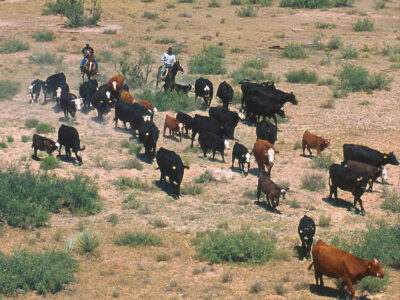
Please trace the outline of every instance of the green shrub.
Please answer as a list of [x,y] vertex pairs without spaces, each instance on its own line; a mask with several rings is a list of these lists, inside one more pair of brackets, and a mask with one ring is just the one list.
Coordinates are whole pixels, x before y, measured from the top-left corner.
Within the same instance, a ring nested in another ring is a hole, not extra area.
[[308,57],[308,55],[305,51],[303,47],[300,45],[294,44],[292,43],[285,47],[282,53],[282,56],[286,58],[293,59],[304,59]]
[[207,170],[199,176],[195,178],[194,179],[194,183],[200,184],[202,183],[206,183],[215,182],[216,180],[211,171]]
[[164,38],[160,39],[159,39],[155,41],[158,44],[172,44],[176,43],[176,40],[173,38],[162,37]]
[[140,171],[143,170],[143,164],[137,159],[133,158],[128,160],[124,163],[123,167],[129,169],[135,169]]
[[20,41],[20,40],[14,38],[11,38],[4,40],[0,48],[0,53],[8,54],[26,50],[28,50],[30,47],[28,43]]
[[3,142],[0,142],[0,148],[4,149],[7,148],[8,148],[7,144]]
[[356,49],[351,46],[348,47],[343,49],[342,50],[341,55],[343,59],[354,59],[358,58],[358,53]]
[[337,26],[334,24],[330,23],[326,23],[316,22],[315,25],[316,28],[319,29],[327,29],[334,28]]
[[328,170],[331,165],[335,162],[331,154],[321,153],[320,155],[314,156],[312,160],[312,164],[313,168],[317,168],[324,169]]
[[96,234],[94,234],[91,230],[87,229],[85,229],[82,234],[81,234],[77,240],[77,245],[76,243],[79,252],[85,254],[91,254],[98,247],[100,243],[99,239]]
[[354,3],[354,0],[333,0],[333,6],[336,7],[352,7]]
[[242,0],[231,0],[231,5],[241,5],[242,4]]
[[107,220],[110,224],[111,223],[112,226],[116,226],[118,224],[119,220],[119,218],[117,214],[113,213],[114,214],[110,214],[107,218]]
[[400,211],[400,196],[399,192],[395,189],[390,190],[386,187],[384,187],[382,193],[382,199],[383,197],[384,201],[382,204],[382,208],[385,209],[390,210],[395,213]]
[[31,137],[30,136],[22,135],[21,138],[21,142],[25,143],[30,141],[31,139]]
[[332,6],[332,4],[330,0],[280,0],[279,6],[283,7],[304,8],[316,9],[317,8],[328,8]]
[[242,262],[246,262],[256,264],[260,264],[265,262],[270,259],[275,247],[275,240],[268,233],[264,232],[259,233],[249,230],[240,230],[242,231],[232,232],[217,231],[208,233],[207,237],[200,238],[199,245],[195,248],[198,252],[212,263],[218,263],[227,262],[231,263]]
[[55,132],[55,128],[51,125],[46,123],[39,123],[36,127],[36,132],[40,134],[41,133],[50,133]]
[[245,79],[258,82],[266,80],[266,75],[260,70],[249,68],[242,68],[232,72],[230,75],[232,79],[232,83],[235,85],[239,85],[239,81],[240,82]]
[[141,0],[141,2],[146,3],[150,3],[155,1],[153,0]]
[[158,262],[171,260],[169,259],[171,258],[169,254],[165,252],[160,252],[162,253],[158,253],[156,257],[156,261]]
[[172,3],[168,3],[166,6],[167,9],[175,8],[175,5]]
[[400,47],[398,46],[391,46],[385,45],[382,51],[382,54],[385,56],[389,56],[389,61],[394,62],[400,62]]
[[59,161],[54,157],[50,155],[51,156],[47,156],[44,160],[41,161],[40,165],[40,169],[47,171],[48,170],[52,170],[60,167],[61,166]]
[[143,181],[138,177],[132,178],[124,176],[119,176],[114,182],[114,184],[118,187],[116,188],[120,190],[133,189],[139,189],[145,191],[150,191],[153,187],[145,181]]
[[341,48],[343,45],[343,43],[340,37],[334,36],[333,35],[327,45],[327,47],[333,50],[335,50]]
[[124,246],[136,247],[141,246],[157,246],[161,245],[161,239],[152,233],[150,232],[145,233],[141,232],[137,232],[127,231],[123,233],[118,235],[114,240],[115,245]]
[[268,7],[272,6],[273,0],[259,0],[257,1],[260,6],[264,6]]
[[31,61],[30,62],[41,65],[52,65],[57,64],[57,65],[61,64],[64,58],[65,57],[56,57],[58,56],[54,53],[51,53],[46,51],[46,52],[39,54],[31,55],[27,58]]
[[375,7],[376,10],[382,9],[386,7],[386,1],[384,0],[385,1],[380,1],[376,2]]
[[49,42],[54,40],[55,39],[55,35],[54,35],[53,31],[44,29],[45,30],[38,30],[34,32],[32,36],[35,40],[35,41],[40,42]]
[[37,290],[40,294],[55,293],[63,289],[64,285],[74,280],[73,273],[77,270],[78,264],[76,260],[72,258],[70,254],[53,250],[48,250],[43,253],[26,250],[15,250],[9,256],[0,252],[0,295],[10,296],[10,297],[29,290]]
[[106,29],[102,32],[104,33],[102,34],[113,35],[117,33],[117,30],[115,29]]
[[7,136],[7,142],[10,143],[14,142],[14,138],[11,136]]
[[325,180],[323,176],[319,174],[306,174],[302,176],[301,181],[302,181],[301,186],[304,189],[306,189],[310,191],[318,191],[324,189],[325,185]]
[[7,80],[3,81],[4,80],[0,80],[0,100],[7,99],[12,99],[20,90],[20,85],[19,83]]
[[196,1],[194,0],[178,0],[178,3],[193,3]]
[[287,291],[287,290],[281,282],[280,282],[273,284],[273,288],[276,294],[279,295],[284,295]]
[[223,59],[225,56],[223,47],[213,46],[208,46],[210,47],[203,46],[202,50],[198,53],[190,58],[189,67],[190,73],[199,74],[215,74],[217,75],[226,73],[226,69],[224,65]]
[[202,194],[203,190],[203,186],[197,184],[193,184],[189,183],[190,184],[185,184],[181,189],[182,196],[183,195],[197,195]]
[[372,22],[367,18],[366,19],[360,20],[359,20],[355,23],[352,24],[354,30],[359,32],[360,31],[372,31],[374,27],[374,23]]
[[158,15],[157,13],[153,13],[151,12],[145,11],[143,15],[144,18],[151,19],[155,19],[159,16]]
[[208,7],[214,8],[221,7],[221,3],[217,0],[210,0],[208,3]]
[[316,73],[312,71],[308,72],[307,70],[303,69],[302,69],[298,71],[291,71],[285,74],[285,76],[289,82],[296,83],[316,83],[317,81],[317,75]]
[[370,276],[364,277],[361,281],[359,285],[360,290],[363,292],[367,292],[373,295],[378,293],[384,290],[385,286],[389,284],[389,277],[386,271],[385,277],[382,279]]
[[173,91],[169,92],[160,91],[158,92],[154,92],[146,88],[143,92],[138,94],[137,97],[139,99],[145,99],[151,102],[155,106],[157,107],[158,111],[167,111],[171,110],[175,112],[190,112],[194,110],[199,110],[201,107],[201,102],[197,101],[194,101],[194,99],[186,94],[185,93]]
[[236,47],[232,48],[231,48],[230,52],[231,50],[231,53],[240,53],[242,50],[240,48]]
[[265,287],[265,285],[262,281],[258,280],[255,280],[250,286],[250,293],[259,293],[263,291],[264,291]]
[[248,6],[242,7],[236,10],[236,13],[239,17],[243,18],[248,17],[256,17],[257,15],[258,9],[251,5],[246,5]]
[[39,120],[35,119],[28,119],[26,120],[25,121],[25,127],[28,128],[36,128],[38,126],[39,122]]
[[266,60],[258,59],[249,59],[251,60],[247,60],[242,63],[242,67],[243,69],[250,68],[261,70],[262,69],[268,67],[268,62],[264,61]]
[[292,208],[295,209],[300,208],[300,203],[295,199],[291,200],[293,201],[289,201],[289,205],[291,209]]
[[168,226],[168,223],[167,223],[161,219],[157,219],[159,218],[155,219],[154,219],[149,222],[152,225],[157,228],[164,228]]
[[98,51],[96,55],[96,59],[98,62],[102,62],[106,63],[107,62],[111,62],[113,58],[113,54],[111,52],[107,51]]
[[134,194],[130,194],[123,200],[122,207],[124,209],[137,209],[140,207],[141,203],[142,202],[138,202],[140,201],[136,199],[136,195]]

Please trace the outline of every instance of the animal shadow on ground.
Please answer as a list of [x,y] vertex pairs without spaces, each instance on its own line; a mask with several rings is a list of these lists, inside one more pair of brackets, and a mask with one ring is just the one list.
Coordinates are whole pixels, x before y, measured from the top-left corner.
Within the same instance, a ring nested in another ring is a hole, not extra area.
[[63,112],[62,111],[61,106],[60,108],[57,104],[52,107],[54,108],[52,108],[55,113]]
[[258,168],[250,168],[249,172],[247,173],[258,177],[259,177],[260,173]]
[[303,248],[301,246],[297,245],[298,246],[294,246],[294,248],[293,248],[297,254],[297,257],[300,258],[298,259],[302,261],[305,257],[303,252]]
[[[242,175],[247,176],[249,173],[245,171],[243,173],[242,170],[238,167],[231,167],[229,168],[233,171],[232,172],[240,173],[238,174],[244,174]],[[245,169],[246,171],[246,166]]]
[[145,149],[142,149],[143,153],[139,153],[139,151],[136,155],[136,156],[139,160],[143,162],[151,165],[153,163],[154,157],[151,157],[149,161],[148,157],[145,155],[144,150]]
[[106,120],[105,119],[101,119],[97,117],[99,116],[93,116],[92,118],[91,116],[91,121],[101,124],[106,123]]
[[87,115],[87,114],[93,110],[95,110],[95,108],[93,107],[88,107],[86,108],[82,108],[81,112]]
[[[281,212],[275,208],[276,209],[273,209],[270,207],[268,205],[265,201],[259,201],[261,202],[254,201],[253,203],[258,206],[262,208],[263,208],[269,212],[277,214],[281,214]],[[260,200],[262,200],[261,198]]]
[[61,161],[71,163],[78,165],[80,164],[76,161],[76,158],[71,156],[71,157],[72,158],[68,159],[67,155],[64,155],[60,154],[62,155],[57,155],[57,156]]
[[[351,211],[353,207],[352,203],[351,203],[340,198],[336,199],[336,201],[333,197],[332,200],[328,200],[330,199],[326,197],[321,199],[328,204],[333,205],[331,206],[338,207],[347,208],[348,211]],[[355,209],[355,213],[359,215],[360,211],[357,207],[353,209]]]
[[172,186],[167,180],[166,184],[165,182],[158,181],[160,180],[156,180],[152,182],[155,186],[159,188],[163,191],[169,196],[173,197],[173,198],[177,199],[176,195],[174,195],[173,187]]
[[[311,284],[309,288],[310,292],[317,295],[332,298],[338,299],[342,300],[351,299],[351,295],[346,290],[342,293],[339,293],[339,291],[330,287],[324,286],[325,287],[320,287],[314,284]],[[372,299],[364,295],[357,297],[358,300],[370,300]]]
[[[162,137],[164,137],[164,139],[175,141],[178,142],[180,142],[179,137],[175,136],[174,137],[170,135],[166,135]],[[183,135],[182,137],[184,137]]]
[[41,159],[39,157],[35,157],[33,153],[31,156],[32,159],[36,161],[40,161]]
[[[115,127],[114,125],[113,129],[114,131],[124,133],[128,133],[132,134],[132,129],[128,128],[129,129],[125,129],[125,127]],[[93,117],[92,120],[96,119],[97,120],[98,120],[97,117]],[[130,139],[134,139],[132,136]]]

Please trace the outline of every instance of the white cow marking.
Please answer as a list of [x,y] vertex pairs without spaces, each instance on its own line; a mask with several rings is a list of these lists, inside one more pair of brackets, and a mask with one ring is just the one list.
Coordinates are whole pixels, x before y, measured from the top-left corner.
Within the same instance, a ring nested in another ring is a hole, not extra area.
[[157,109],[155,106],[153,109],[154,114],[157,115],[158,110]]
[[61,94],[62,90],[59,86],[56,91],[56,97],[59,98],[61,97]]
[[182,133],[183,129],[183,125],[184,124],[180,123],[178,125],[179,128],[179,132]]
[[224,145],[225,149],[229,150],[230,149],[230,145],[228,140],[224,140]]
[[32,90],[33,89],[33,85],[29,85],[29,90]]
[[252,156],[248,153],[247,152],[245,156],[246,158],[246,162],[249,163],[250,161],[250,157]]
[[76,98],[78,99],[73,99],[72,102],[74,102],[76,109],[80,111],[81,110],[82,98]]
[[117,88],[117,82],[115,81],[112,82],[113,88],[115,91]]
[[150,121],[151,121],[151,117],[147,115],[145,116],[143,116],[143,118],[145,122]]
[[209,91],[210,89],[207,85],[204,89],[204,91]]
[[110,99],[111,95],[111,94],[108,90],[106,93],[107,98]]
[[58,150],[60,149],[60,145],[57,141],[55,144]]
[[387,174],[387,170],[385,169],[383,169],[382,172],[382,176],[381,176],[383,181],[386,181],[388,178]]
[[238,115],[241,120],[244,120],[245,119],[245,115],[243,113],[239,113]]
[[268,155],[268,159],[269,163],[273,163],[274,161],[275,152],[273,148],[269,148],[267,152]]

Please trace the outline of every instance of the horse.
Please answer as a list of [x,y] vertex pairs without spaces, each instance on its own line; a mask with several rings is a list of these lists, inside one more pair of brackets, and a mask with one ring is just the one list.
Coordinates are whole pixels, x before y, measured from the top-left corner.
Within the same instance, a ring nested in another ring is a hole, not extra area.
[[[162,74],[161,76],[157,78],[156,86],[156,90],[157,89],[159,82],[163,81],[165,82],[164,87],[165,91],[170,85],[170,84],[175,82],[175,78],[178,71],[180,71],[183,73],[184,71],[182,67],[179,62],[180,61],[177,61],[167,69],[166,75]],[[160,71],[162,67],[161,65],[158,69],[157,75]]]
[[83,82],[84,80],[85,73],[86,74],[89,81],[93,75],[94,76],[96,75],[98,71],[96,67],[95,61],[93,57],[88,57],[83,69],[82,74]]

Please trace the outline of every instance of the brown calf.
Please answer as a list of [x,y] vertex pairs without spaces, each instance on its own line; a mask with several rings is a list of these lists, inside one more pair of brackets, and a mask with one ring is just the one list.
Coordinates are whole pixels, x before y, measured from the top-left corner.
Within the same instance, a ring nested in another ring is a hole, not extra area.
[[326,139],[315,135],[306,130],[303,135],[302,142],[303,157],[304,155],[305,157],[305,150],[306,146],[309,153],[311,157],[312,155],[311,149],[316,149],[318,154],[330,145],[330,139]]
[[[180,138],[180,142],[182,139],[183,124],[181,123],[175,118],[168,115],[166,115],[163,134],[165,137],[165,132],[167,127],[168,127],[170,136],[172,135],[174,138],[174,134],[176,133],[179,134]],[[171,133],[172,131],[172,134]]]
[[124,77],[121,75],[119,74],[114,76],[110,79],[109,80],[107,84],[107,88],[110,90],[115,91],[119,90],[124,84]]
[[34,155],[33,157],[38,160],[37,153],[38,150],[45,151],[50,155],[56,150],[60,148],[60,144],[53,141],[52,140],[42,136],[35,134],[34,134],[32,138],[32,148],[34,148]]
[[157,108],[152,105],[151,103],[146,100],[141,100],[139,104],[149,110],[155,115],[157,114]]
[[383,278],[385,275],[381,265],[377,259],[369,260],[364,260],[359,258],[336,247],[327,244],[320,240],[313,246],[312,251],[313,263],[308,267],[309,271],[314,264],[315,278],[317,286],[319,277],[321,288],[324,284],[322,277],[324,275],[334,278],[338,278],[342,280],[339,290],[341,293],[346,284],[349,289],[354,300],[356,299],[353,284],[357,284],[366,276],[371,276]]
[[275,146],[268,141],[260,139],[258,139],[254,145],[253,147],[253,151],[256,161],[258,165],[261,176],[265,171],[265,166],[266,164],[267,168],[269,176],[270,176],[272,167],[273,167],[274,163],[274,159],[275,155],[279,153],[274,147]]
[[262,192],[266,195],[267,203],[270,208],[275,209],[279,204],[279,200],[281,195],[283,199],[285,199],[286,191],[287,190],[283,189],[276,184],[268,177],[264,176],[260,176],[258,180],[257,197],[257,202],[258,202]]
[[366,176],[368,178],[368,182],[369,186],[368,191],[372,191],[373,189],[373,184],[376,179],[381,176],[383,182],[388,179],[387,178],[387,171],[382,167],[376,167],[372,165],[365,163],[356,161],[348,160],[346,166],[351,169],[352,169],[361,174]]
[[120,93],[120,101],[128,104],[132,104],[136,102],[136,100],[132,94],[124,90],[121,90]]

